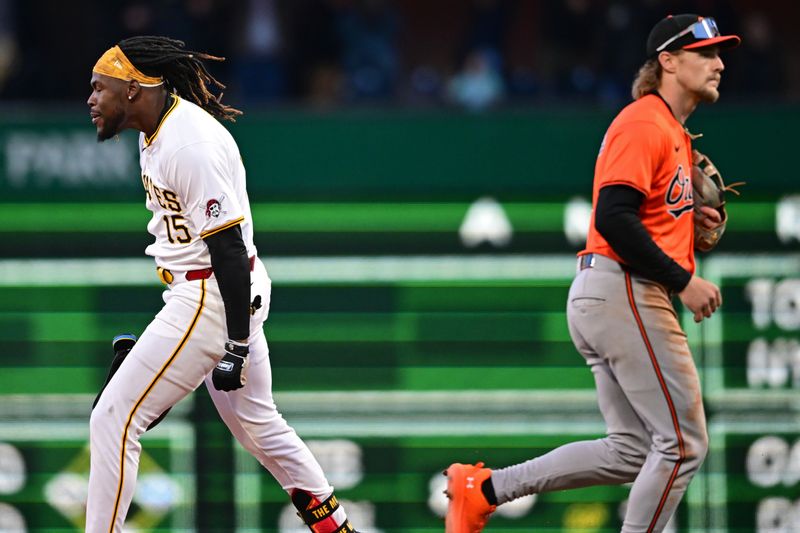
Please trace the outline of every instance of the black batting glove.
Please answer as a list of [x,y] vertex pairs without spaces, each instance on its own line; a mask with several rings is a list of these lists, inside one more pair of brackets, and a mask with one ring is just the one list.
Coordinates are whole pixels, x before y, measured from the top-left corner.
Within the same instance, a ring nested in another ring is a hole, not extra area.
[[243,387],[246,382],[246,377],[245,373],[247,364],[247,357],[249,353],[249,345],[227,340],[224,346],[226,353],[214,369],[212,373],[212,382],[216,390],[227,391],[232,391]]

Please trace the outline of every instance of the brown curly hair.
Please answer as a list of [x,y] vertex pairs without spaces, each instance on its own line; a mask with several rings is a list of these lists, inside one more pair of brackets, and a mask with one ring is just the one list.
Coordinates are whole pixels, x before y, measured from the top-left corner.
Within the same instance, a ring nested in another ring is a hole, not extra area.
[[653,58],[647,60],[640,68],[633,82],[631,94],[634,100],[638,99],[657,90],[660,84],[662,72],[662,68],[657,58]]

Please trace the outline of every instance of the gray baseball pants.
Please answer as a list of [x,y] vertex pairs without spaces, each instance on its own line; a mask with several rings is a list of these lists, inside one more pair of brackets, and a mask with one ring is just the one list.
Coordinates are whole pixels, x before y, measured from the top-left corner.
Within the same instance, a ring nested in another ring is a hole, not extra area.
[[704,460],[709,445],[698,375],[687,341],[668,293],[662,285],[627,272],[616,262],[600,254],[579,260],[579,271],[571,286],[567,307],[568,325],[573,342],[593,372],[600,410],[607,426],[607,436],[600,439],[566,444],[542,456],[517,465],[493,471],[492,479],[500,505],[524,495],[590,486],[633,482],[622,532],[661,532],[677,507],[691,479]]

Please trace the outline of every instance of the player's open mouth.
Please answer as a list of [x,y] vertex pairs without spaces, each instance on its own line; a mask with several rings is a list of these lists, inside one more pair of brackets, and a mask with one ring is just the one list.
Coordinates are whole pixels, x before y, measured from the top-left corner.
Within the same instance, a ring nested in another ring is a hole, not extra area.
[[90,113],[91,121],[93,124],[97,124],[100,118],[100,114],[98,113],[92,112]]

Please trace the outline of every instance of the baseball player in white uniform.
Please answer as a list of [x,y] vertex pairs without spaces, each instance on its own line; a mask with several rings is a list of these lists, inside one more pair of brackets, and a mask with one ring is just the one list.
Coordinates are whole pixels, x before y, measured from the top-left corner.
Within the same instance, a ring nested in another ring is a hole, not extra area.
[[159,277],[168,287],[163,296],[165,304],[132,347],[100,395],[91,416],[91,463],[86,520],[86,532],[105,533],[121,531],[135,488],[140,450],[140,436],[159,416],[204,382],[219,413],[236,439],[274,476],[291,498],[305,524],[315,533],[341,533],[354,531],[316,459],[278,411],[272,397],[268,348],[262,326],[268,315],[271,281],[253,243],[253,225],[246,188],[245,170],[236,143],[218,120],[233,119],[242,112],[222,104],[209,90],[209,85],[223,86],[207,72],[202,61],[223,59],[185,49],[183,42],[163,37],[132,37],[105,52],[94,66],[88,103],[99,142],[113,137],[126,128],[139,130],[141,177],[152,218],[147,229],[156,239],[145,251],[154,257]]

